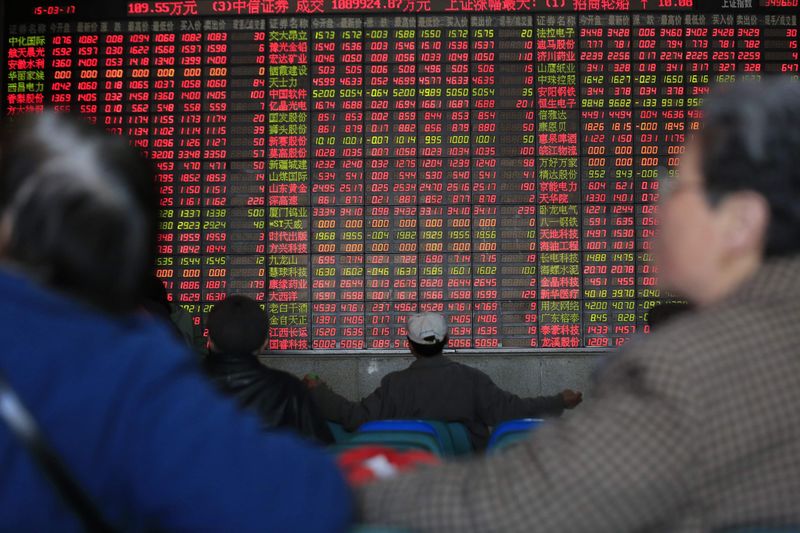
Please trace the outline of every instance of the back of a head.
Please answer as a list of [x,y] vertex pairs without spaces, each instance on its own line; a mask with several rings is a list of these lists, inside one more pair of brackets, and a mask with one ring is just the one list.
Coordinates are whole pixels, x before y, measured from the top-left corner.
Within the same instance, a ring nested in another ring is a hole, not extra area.
[[448,341],[448,330],[446,318],[441,314],[429,312],[410,315],[407,324],[407,337],[410,349],[417,355],[423,357],[432,357],[441,354]]
[[770,210],[770,222],[766,237],[765,256],[791,255],[800,252],[800,82],[784,76],[776,76],[757,81],[739,82],[727,86],[718,86],[705,101],[703,127],[698,136],[702,150],[702,167],[706,191],[714,197],[720,197],[728,193],[747,190],[757,192],[767,200]]
[[75,116],[46,111],[39,114],[22,116],[5,126],[0,147],[0,257],[44,285],[66,292],[86,302],[110,311],[126,311],[134,308],[140,300],[143,288],[154,264],[157,199],[150,165],[122,138],[113,136]]
[[227,354],[242,355],[250,355],[260,350],[266,339],[268,324],[267,316],[258,303],[250,298],[240,295],[232,295],[214,306],[207,319],[207,325],[209,338],[214,345],[216,351]]

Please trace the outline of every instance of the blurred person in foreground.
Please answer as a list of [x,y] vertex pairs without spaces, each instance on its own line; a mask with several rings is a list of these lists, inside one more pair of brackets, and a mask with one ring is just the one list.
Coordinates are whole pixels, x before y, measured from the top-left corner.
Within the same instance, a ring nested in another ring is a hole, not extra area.
[[553,396],[533,398],[521,398],[498,387],[485,373],[454,361],[442,354],[448,340],[448,329],[445,316],[435,313],[421,313],[410,316],[407,326],[408,345],[416,360],[406,369],[386,375],[382,380],[380,387],[360,402],[351,402],[334,392],[323,382],[307,377],[306,381],[312,391],[312,395],[325,417],[341,424],[348,430],[352,431],[365,422],[378,419],[403,418],[431,419],[449,422],[461,422],[467,427],[474,449],[481,450],[485,448],[489,435],[489,427],[514,418],[560,416],[564,410],[573,408],[582,401],[581,393],[568,390]]
[[692,310],[693,306],[687,302],[662,302],[657,304],[648,310],[646,318],[646,324],[651,332],[657,329],[660,329],[677,317]]
[[[157,203],[150,168],[121,138],[112,137],[76,118],[47,112],[21,117],[3,131],[0,159],[0,326],[4,345],[0,353],[0,370],[34,417],[52,448],[107,521],[123,530],[208,531],[342,531],[349,520],[350,497],[334,462],[327,454],[288,434],[263,432],[255,416],[238,413],[235,404],[220,397],[199,371],[186,346],[160,321],[138,309],[154,262]],[[0,422],[0,529],[15,531],[78,531],[80,523],[20,441]]]
[[208,354],[202,362],[204,369],[222,392],[234,396],[242,407],[255,410],[266,427],[280,427],[291,428],[308,437],[326,444],[333,443],[334,439],[325,421],[319,413],[306,387],[300,379],[289,373],[267,367],[259,361],[258,356],[267,346],[268,317],[257,302],[250,298],[240,295],[232,295],[214,306],[207,319],[208,338]]
[[613,358],[602,371],[592,402],[568,418],[542,426],[525,443],[489,458],[431,468],[366,487],[359,495],[361,512],[366,521],[409,526],[417,531],[460,532],[519,531],[615,533],[650,531],[689,532],[712,531],[733,526],[800,524],[800,314],[800,83],[784,79],[719,87],[706,102],[703,128],[688,144],[672,191],[663,199],[658,249],[662,284],[694,303],[699,309],[675,318]]

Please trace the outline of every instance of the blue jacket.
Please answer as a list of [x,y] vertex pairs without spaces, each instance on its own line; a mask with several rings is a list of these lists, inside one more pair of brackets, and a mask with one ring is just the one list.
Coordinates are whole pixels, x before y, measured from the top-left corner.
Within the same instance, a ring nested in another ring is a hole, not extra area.
[[[166,328],[145,317],[109,318],[67,297],[47,290],[3,268],[0,272],[0,368],[40,424],[51,444],[109,521],[127,530],[305,532],[345,530],[351,515],[351,496],[333,461],[325,452],[287,433],[262,431],[255,416],[238,412],[233,402],[218,395],[200,374],[195,361]],[[4,423],[0,422],[0,531],[79,531],[81,526]]]

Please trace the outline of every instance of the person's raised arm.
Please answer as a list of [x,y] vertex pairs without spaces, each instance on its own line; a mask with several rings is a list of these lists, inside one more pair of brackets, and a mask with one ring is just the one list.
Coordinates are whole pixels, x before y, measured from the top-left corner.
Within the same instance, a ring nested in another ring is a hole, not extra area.
[[391,408],[385,394],[389,384],[385,377],[380,386],[371,394],[359,402],[351,402],[331,389],[327,384],[320,380],[311,380],[307,377],[305,381],[308,385],[313,399],[317,406],[322,416],[328,420],[341,424],[348,431],[354,431],[362,424],[368,421],[391,416]]
[[536,418],[560,415],[565,408],[575,407],[582,399],[582,394],[567,390],[556,395],[531,398],[522,398],[499,387],[484,373],[476,371],[475,387],[476,391],[477,410],[482,422],[489,426],[495,426],[501,422],[517,418]]

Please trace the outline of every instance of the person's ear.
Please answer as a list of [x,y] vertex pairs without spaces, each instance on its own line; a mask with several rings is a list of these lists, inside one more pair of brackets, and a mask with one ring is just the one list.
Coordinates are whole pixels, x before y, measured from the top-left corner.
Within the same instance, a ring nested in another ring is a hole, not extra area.
[[730,252],[738,255],[747,252],[760,252],[764,248],[770,216],[769,202],[760,194],[753,191],[741,191],[729,194],[722,200],[718,208],[720,216],[721,230],[725,246]]
[[416,357],[419,357],[419,355],[416,351],[413,344],[412,343],[408,337],[406,338],[407,346],[411,354]]

